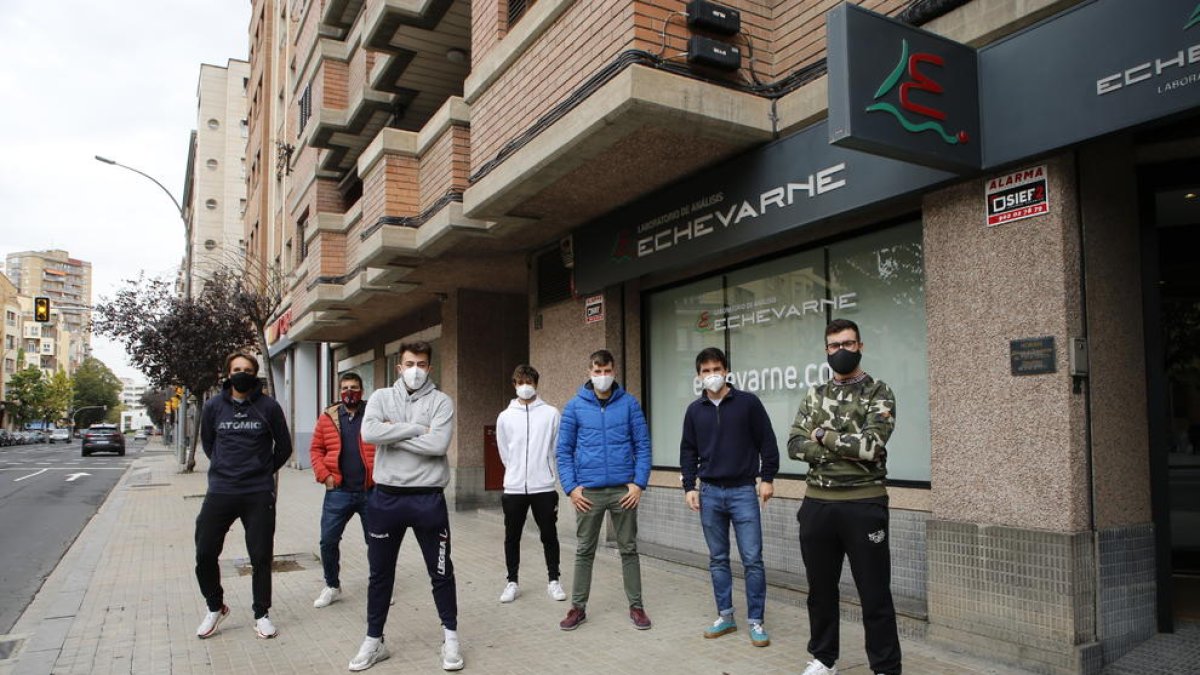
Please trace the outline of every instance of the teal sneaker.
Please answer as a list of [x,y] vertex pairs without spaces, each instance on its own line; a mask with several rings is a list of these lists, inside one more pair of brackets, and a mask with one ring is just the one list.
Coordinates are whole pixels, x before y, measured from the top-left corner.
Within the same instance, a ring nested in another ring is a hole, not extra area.
[[730,633],[736,632],[737,628],[736,624],[731,616],[721,615],[711,626],[705,629],[704,636],[707,639],[717,638]]
[[770,645],[770,638],[764,626],[758,623],[752,623],[750,629],[750,638],[753,645],[757,647],[765,647]]

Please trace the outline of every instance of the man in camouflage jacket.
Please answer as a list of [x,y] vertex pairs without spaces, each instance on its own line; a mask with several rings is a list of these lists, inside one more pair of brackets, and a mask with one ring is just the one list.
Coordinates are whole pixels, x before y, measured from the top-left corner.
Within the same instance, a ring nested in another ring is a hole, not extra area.
[[901,653],[890,586],[890,551],[887,539],[889,514],[886,487],[886,444],[895,426],[895,397],[888,386],[865,373],[859,365],[864,350],[857,324],[839,318],[826,326],[825,337],[827,358],[835,374],[830,382],[810,388],[798,411],[788,441],[788,456],[809,463],[806,494],[797,516],[802,554],[809,586],[807,605],[811,630],[808,650],[813,657],[803,675],[837,675],[836,663],[839,653],[839,585],[844,557],[848,557],[861,602],[867,654],[872,672],[882,675],[901,674]]

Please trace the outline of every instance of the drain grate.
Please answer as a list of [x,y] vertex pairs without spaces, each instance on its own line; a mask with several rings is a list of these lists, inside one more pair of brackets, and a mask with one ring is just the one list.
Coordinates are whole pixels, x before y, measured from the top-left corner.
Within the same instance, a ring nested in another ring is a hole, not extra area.
[[144,483],[142,484],[132,485],[126,486],[130,489],[138,488],[161,487],[168,487],[172,484],[168,483]]
[[190,495],[184,495],[182,498],[186,500],[191,499],[202,499],[207,495],[203,494],[194,494]]
[[9,639],[0,639],[0,661],[8,660],[14,654],[18,651],[20,646],[24,640],[20,638],[11,638]]

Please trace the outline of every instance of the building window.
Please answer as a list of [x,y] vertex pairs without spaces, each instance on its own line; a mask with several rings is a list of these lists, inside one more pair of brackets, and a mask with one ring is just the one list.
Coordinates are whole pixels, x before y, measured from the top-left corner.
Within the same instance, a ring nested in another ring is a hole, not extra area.
[[215,130],[219,129],[220,125],[219,121],[215,118],[210,118],[207,122],[208,129]]
[[248,138],[248,134],[249,126],[247,118],[240,120],[240,132],[242,138]]
[[564,265],[560,249],[556,245],[554,249],[541,254],[535,258],[536,280],[536,306],[540,308],[570,299],[573,295],[572,271]]
[[298,221],[296,227],[296,234],[295,239],[297,243],[296,250],[296,265],[297,267],[307,258],[308,250],[306,239],[306,235],[307,215]]
[[11,311],[6,311],[6,325],[10,327],[16,327],[16,313]]
[[525,13],[526,11],[536,0],[509,0],[507,10],[507,24],[510,31],[512,28]]
[[299,133],[302,133],[311,115],[312,109],[312,101],[311,82],[306,87],[299,101]]
[[5,349],[15,349],[16,345],[15,336],[11,335],[5,335]]
[[930,481],[930,422],[921,223],[915,222],[715,275],[680,286],[647,294],[644,321],[648,328],[643,357],[648,367],[648,397],[655,466],[677,467],[683,410],[701,394],[695,375],[695,355],[709,345],[724,349],[730,360],[730,383],[759,396],[769,415],[781,449],[781,473],[805,474],[808,464],[787,458],[785,450],[792,421],[808,389],[832,377],[823,348],[824,327],[831,318],[846,318],[858,322],[870,357],[864,369],[890,386],[897,397],[897,426],[889,442],[888,475],[895,480]]
[[218,204],[217,200],[210,198],[205,201],[205,207],[210,210],[214,210],[217,208]]
[[211,170],[218,169],[219,163],[215,158],[211,158],[206,161],[206,167]]

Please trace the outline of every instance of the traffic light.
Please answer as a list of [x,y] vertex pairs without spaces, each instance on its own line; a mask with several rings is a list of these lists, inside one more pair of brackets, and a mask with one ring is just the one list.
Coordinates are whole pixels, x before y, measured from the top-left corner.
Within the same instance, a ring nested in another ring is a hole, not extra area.
[[34,317],[36,322],[50,322],[50,297],[35,297]]

